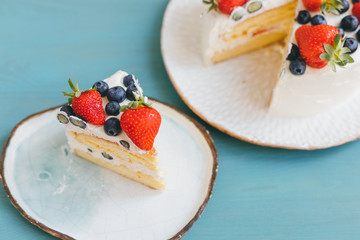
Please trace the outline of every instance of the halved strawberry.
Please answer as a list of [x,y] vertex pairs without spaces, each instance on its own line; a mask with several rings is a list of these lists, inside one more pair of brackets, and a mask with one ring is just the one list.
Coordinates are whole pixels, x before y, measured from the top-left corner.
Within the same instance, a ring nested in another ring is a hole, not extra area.
[[70,78],[68,82],[70,87],[74,92],[71,93],[63,92],[64,96],[69,96],[68,102],[72,105],[73,111],[78,115],[84,118],[86,121],[95,125],[103,125],[105,122],[105,113],[102,104],[102,99],[100,93],[94,89],[89,89],[84,91],[80,91],[77,82],[76,88]]

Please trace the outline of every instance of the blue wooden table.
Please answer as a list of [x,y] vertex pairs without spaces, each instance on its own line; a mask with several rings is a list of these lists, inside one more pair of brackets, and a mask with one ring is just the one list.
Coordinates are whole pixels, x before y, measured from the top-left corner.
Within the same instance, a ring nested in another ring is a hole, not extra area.
[[[160,51],[160,32],[163,14],[168,2],[164,0],[145,0],[131,1],[109,0],[104,1],[92,0],[0,0],[0,7],[0,146],[4,144],[12,128],[22,119],[31,114],[66,102],[60,91],[68,89],[66,81],[70,77],[85,87],[112,74],[120,68],[136,75],[140,80],[146,94],[175,106],[197,119],[208,128],[216,143],[219,155],[219,173],[212,198],[201,218],[185,236],[184,239],[297,239],[328,239],[360,239],[360,141],[327,150],[309,151],[294,151],[268,148],[252,145],[233,138],[213,128],[195,116],[181,100],[172,86],[164,68]],[[52,239],[54,238],[26,221],[11,204],[1,186],[0,191],[0,239]]]

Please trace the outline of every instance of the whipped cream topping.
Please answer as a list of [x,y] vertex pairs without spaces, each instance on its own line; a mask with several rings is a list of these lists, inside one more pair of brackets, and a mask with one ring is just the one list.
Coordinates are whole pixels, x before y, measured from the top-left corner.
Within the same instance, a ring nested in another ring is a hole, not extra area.
[[[131,152],[142,154],[149,152],[141,149],[134,144],[123,130],[119,135],[115,136],[110,136],[106,134],[104,130],[104,126],[94,125],[88,122],[85,129],[79,128],[81,127],[76,126],[69,122],[66,125],[67,131],[72,131],[77,133],[81,133],[98,137],[115,143]],[[109,89],[113,87],[119,86],[123,87],[126,92],[126,88],[123,83],[123,78],[129,74],[123,71],[118,71],[109,77],[103,80],[105,82],[109,85]],[[143,91],[139,83],[135,78],[135,85],[140,93],[142,94]],[[119,141],[123,140],[129,143],[130,147],[129,149],[125,148]],[[102,98],[104,110],[109,101],[106,96]],[[120,119],[122,114],[121,112],[116,116],[108,116],[105,111],[106,116],[106,120],[110,118],[116,117],[116,118]],[[126,99],[119,105],[122,106],[127,105],[130,101]]]
[[[290,61],[285,61],[282,72],[277,85],[274,90],[272,99],[269,110],[270,114],[288,117],[302,117],[312,115],[329,110],[337,105],[339,106],[358,94],[360,87],[360,82],[357,77],[360,76],[360,48],[351,55],[355,62],[345,66],[345,68],[337,67],[337,71],[333,72],[329,65],[321,69],[317,69],[307,66],[304,74],[299,76],[292,74],[289,69]],[[325,17],[329,25],[339,26],[341,19],[350,14],[351,14],[352,4],[350,0],[350,9],[345,13],[338,15],[327,13]],[[301,25],[295,21],[291,38],[291,42],[296,44],[295,36],[295,32]],[[298,2],[296,17],[299,11],[305,9],[301,0]],[[356,39],[355,35],[356,31],[352,32],[345,32],[345,37],[351,37]],[[312,18],[320,12],[311,13]],[[290,42],[289,49],[292,47]]]
[[[206,13],[208,5],[204,5],[204,11],[205,13],[201,15],[202,29],[202,49],[204,61],[207,64],[211,64],[211,58],[215,52],[219,52],[231,49],[252,38],[252,35],[246,36],[239,38],[234,39],[230,41],[225,42],[222,37],[225,34],[232,31],[233,28],[238,24],[250,18],[258,15],[263,13],[268,10],[280,7],[289,3],[293,2],[293,0],[262,0],[262,7],[258,11],[251,13],[245,11],[243,17],[236,21],[231,16],[213,11]],[[244,7],[246,10],[247,6],[253,1],[248,1]],[[276,28],[270,30],[274,32],[281,31]]]

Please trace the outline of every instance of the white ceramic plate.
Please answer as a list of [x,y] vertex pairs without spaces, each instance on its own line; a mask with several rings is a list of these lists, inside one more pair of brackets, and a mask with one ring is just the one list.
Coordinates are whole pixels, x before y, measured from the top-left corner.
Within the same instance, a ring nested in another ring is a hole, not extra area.
[[270,51],[276,51],[276,45],[250,53],[225,62],[210,66],[204,66],[201,55],[201,35],[200,14],[207,8],[200,0],[170,0],[164,16],[161,37],[161,48],[164,61],[168,74],[175,88],[186,104],[199,116],[213,126],[226,133],[237,138],[253,143],[266,146],[295,149],[317,149],[335,146],[357,139],[360,135],[360,96],[349,102],[330,111],[306,118],[282,118],[269,115],[267,109],[274,83],[270,81],[277,72],[272,70],[272,62],[277,60],[272,58],[275,54]]
[[6,191],[12,203],[26,219],[52,235],[65,239],[179,239],[188,231],[204,210],[211,195],[217,172],[217,155],[214,143],[207,131],[198,123],[178,110],[156,101],[154,105],[162,115],[162,123],[156,142],[162,167],[166,173],[166,190],[162,191],[151,189],[78,157],[68,152],[64,126],[57,121],[56,116],[57,107],[33,115],[25,119],[14,128],[5,146],[0,166],[2,181]]

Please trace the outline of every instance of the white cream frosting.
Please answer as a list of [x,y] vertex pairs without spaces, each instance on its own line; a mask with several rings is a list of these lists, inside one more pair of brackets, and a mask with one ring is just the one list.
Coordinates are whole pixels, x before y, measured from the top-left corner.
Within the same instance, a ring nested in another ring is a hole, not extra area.
[[[271,9],[279,7],[288,4],[294,0],[262,0],[262,8],[255,12],[251,13],[247,12],[241,19],[236,21],[231,18],[231,16],[213,11],[207,13],[201,14],[202,30],[202,49],[204,61],[207,64],[211,64],[211,58],[215,52],[219,52],[231,49],[239,45],[243,42],[249,41],[253,37],[250,35],[245,37],[237,38],[232,41],[224,42],[222,38],[224,33],[231,32],[234,27],[241,22],[245,21],[247,19],[258,15],[262,13]],[[269,31],[281,31],[281,29],[274,28]],[[246,9],[248,4],[249,4],[253,1],[249,1],[244,7]],[[204,5],[204,8],[209,7],[206,5]],[[205,13],[208,9],[204,9]]]
[[[123,140],[129,143],[130,147],[129,151],[131,152],[143,154],[149,151],[143,150],[136,146],[126,134],[123,130],[119,135],[115,136],[110,136],[106,134],[104,130],[104,126],[94,125],[88,122],[85,129],[76,126],[69,122],[66,126],[68,131],[72,131],[74,132],[81,133],[98,137],[115,143],[124,148],[120,143],[120,140]],[[117,86],[122,86],[126,92],[126,88],[123,83],[123,78],[129,74],[123,71],[122,71],[118,71],[108,78],[103,80],[108,84],[110,88]],[[103,104],[103,108],[105,109],[107,103],[109,102],[106,96],[102,98]],[[116,116],[108,116],[105,112],[106,116],[106,120],[113,117],[120,119],[122,114],[121,112]],[[135,78],[135,85],[142,94],[142,90],[137,80]],[[119,105],[122,106],[127,105],[130,101],[126,99]]]
[[[270,104],[269,113],[280,116],[291,117],[300,117],[313,115],[322,112],[326,111],[349,100],[359,92],[360,86],[360,82],[357,77],[360,76],[360,48],[351,55],[356,62],[349,64],[344,68],[337,67],[337,72],[333,72],[328,65],[321,69],[317,69],[307,66],[304,74],[299,76],[292,74],[289,69],[290,61],[285,61],[283,73],[280,78],[278,83],[274,90],[272,100]],[[351,13],[352,3],[350,3],[349,11],[340,15],[326,14],[325,17],[329,25],[339,26],[341,19]],[[294,35],[296,29],[302,26],[296,22],[295,23],[291,42],[296,43]],[[305,9],[301,1],[300,0],[296,12]],[[355,38],[355,32],[345,32],[345,36]],[[320,12],[311,13],[312,17]]]

